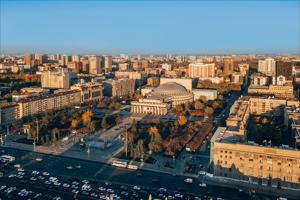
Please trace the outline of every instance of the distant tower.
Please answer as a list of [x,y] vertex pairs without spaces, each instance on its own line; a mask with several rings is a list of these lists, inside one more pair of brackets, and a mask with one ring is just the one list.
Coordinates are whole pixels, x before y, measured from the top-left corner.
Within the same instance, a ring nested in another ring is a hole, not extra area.
[[229,75],[233,73],[234,65],[234,63],[233,58],[229,57],[223,59],[224,67],[223,69],[224,77],[228,77]]

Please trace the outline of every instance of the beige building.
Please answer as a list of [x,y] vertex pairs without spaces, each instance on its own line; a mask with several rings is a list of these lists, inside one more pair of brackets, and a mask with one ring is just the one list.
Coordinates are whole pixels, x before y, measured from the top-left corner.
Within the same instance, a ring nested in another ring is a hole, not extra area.
[[249,115],[254,111],[251,108],[253,101],[249,100],[250,101],[237,100],[232,107],[230,111],[230,114],[226,122],[226,127],[219,127],[215,132],[211,140],[210,162],[215,176],[219,176],[254,182],[258,184],[265,184],[281,186],[299,187],[300,181],[300,151],[286,146],[279,147],[263,146],[247,140],[247,133],[246,128]]
[[94,102],[98,102],[103,96],[103,85],[95,82],[86,82],[88,83],[83,82],[81,83],[79,83],[72,86],[71,87],[72,90],[79,90],[81,93],[81,103]]
[[89,59],[89,73],[92,74],[97,75],[95,74],[100,74],[101,72],[101,58],[98,56],[90,56]]
[[104,91],[104,95],[107,96],[111,97],[112,96],[124,96],[129,95],[134,93],[135,89],[135,80],[133,79],[121,79],[117,80],[109,80],[103,81]]
[[287,102],[287,101],[283,99],[265,98],[251,98],[249,99],[250,105],[250,110],[251,114],[260,115],[267,112],[273,111],[273,114],[278,108],[286,106]]
[[215,64],[213,63],[208,64],[198,63],[191,63],[193,64],[189,64],[188,70],[188,74],[190,78],[202,78],[215,77]]
[[248,88],[248,93],[251,94],[267,95],[271,95],[280,98],[286,98],[290,99],[294,98],[294,94],[293,85],[276,85],[262,86],[258,86],[250,85]]
[[154,115],[165,115],[171,107],[175,107],[178,105],[184,104],[186,103],[193,102],[193,94],[189,91],[183,86],[179,84],[174,82],[170,82],[170,83],[161,84],[161,85],[153,90],[153,92],[148,93],[147,97],[144,99],[139,99],[139,101],[135,101],[131,102],[131,112],[134,113],[138,113]]
[[64,68],[57,68],[55,69],[50,71],[46,71],[41,73],[41,84],[43,88],[47,88],[64,89],[68,89],[69,87],[70,78],[70,74],[68,70]]
[[119,68],[119,71],[128,71],[130,68],[130,64],[128,63],[120,63],[118,64]]
[[264,60],[259,60],[258,63],[258,72],[260,72],[268,76],[275,76],[276,74],[276,61],[272,58],[267,58]]
[[188,78],[160,78],[160,83],[161,85],[167,83],[176,83],[185,87],[188,91],[192,91],[192,79]]
[[274,148],[267,146],[260,146],[254,143],[247,142],[244,137],[236,135],[228,130],[226,127],[219,127],[214,134],[211,140],[211,154],[210,161],[213,168],[213,174],[216,176],[226,177],[253,182],[260,184],[269,184],[281,186],[298,187],[299,189],[300,179],[300,151],[295,149]]
[[37,96],[23,99],[18,102],[18,118],[23,118],[23,117],[32,115],[44,112],[49,110],[53,110],[60,109],[64,107],[73,105],[77,105],[81,103],[81,92],[77,90],[70,90],[68,91],[49,95]]
[[105,73],[111,72],[112,70],[112,56],[105,56],[104,59],[104,67]]
[[116,73],[115,71],[115,77],[119,79],[125,78],[128,79],[134,79],[138,80],[143,78],[144,76],[144,74],[139,72],[122,71],[117,71]]
[[13,103],[3,103],[5,104],[0,104],[0,127],[3,126],[7,126],[11,125],[16,121],[17,117],[17,105]]

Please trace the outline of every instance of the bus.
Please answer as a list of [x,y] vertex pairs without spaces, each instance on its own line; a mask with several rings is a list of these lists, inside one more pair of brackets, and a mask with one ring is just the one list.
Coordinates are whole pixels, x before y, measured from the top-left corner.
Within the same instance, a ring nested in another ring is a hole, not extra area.
[[128,169],[137,170],[138,168],[138,166],[137,165],[129,164],[127,166]]
[[0,160],[7,161],[11,162],[15,160],[15,157],[8,155],[2,155],[0,158],[2,159]]
[[122,168],[126,168],[127,166],[127,162],[123,161],[113,161],[112,164],[112,166],[121,167]]

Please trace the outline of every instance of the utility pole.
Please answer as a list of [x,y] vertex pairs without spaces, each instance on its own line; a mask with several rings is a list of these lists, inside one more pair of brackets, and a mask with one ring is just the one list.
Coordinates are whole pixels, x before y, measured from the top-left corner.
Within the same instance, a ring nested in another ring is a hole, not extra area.
[[125,126],[125,132],[126,130],[125,137],[126,137],[125,140],[125,150],[126,156],[127,158],[128,152],[128,137],[127,126]]
[[39,135],[39,129],[38,118],[36,122],[37,124],[37,130],[36,130],[37,132],[36,139],[38,143]]

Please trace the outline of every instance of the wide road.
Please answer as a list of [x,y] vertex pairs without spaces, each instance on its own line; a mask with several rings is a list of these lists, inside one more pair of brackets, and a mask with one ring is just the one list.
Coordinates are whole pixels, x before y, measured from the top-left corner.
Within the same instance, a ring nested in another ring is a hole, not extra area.
[[[199,181],[194,179],[193,184],[188,184],[184,182],[185,176],[175,176],[163,173],[159,173],[141,170],[133,171],[125,169],[117,168],[104,164],[86,160],[82,160],[53,155],[37,154],[44,159],[40,162],[36,161],[33,157],[36,156],[35,153],[9,148],[0,147],[0,151],[4,150],[4,153],[17,157],[15,163],[21,164],[25,170],[31,170],[46,171],[54,175],[66,177],[76,177],[81,179],[85,179],[97,181],[107,181],[113,183],[125,185],[136,185],[149,188],[160,188],[162,187],[174,191],[179,191],[200,196],[208,195],[216,197],[221,197],[225,199],[241,199],[241,195],[237,190],[213,186],[208,186],[205,188],[198,187]],[[153,183],[153,179],[159,180],[159,183]],[[67,169],[66,166],[72,166],[74,169]],[[12,171],[5,175],[7,175],[14,172]],[[80,165],[80,169],[75,167]],[[3,181],[3,177],[0,181]]]

